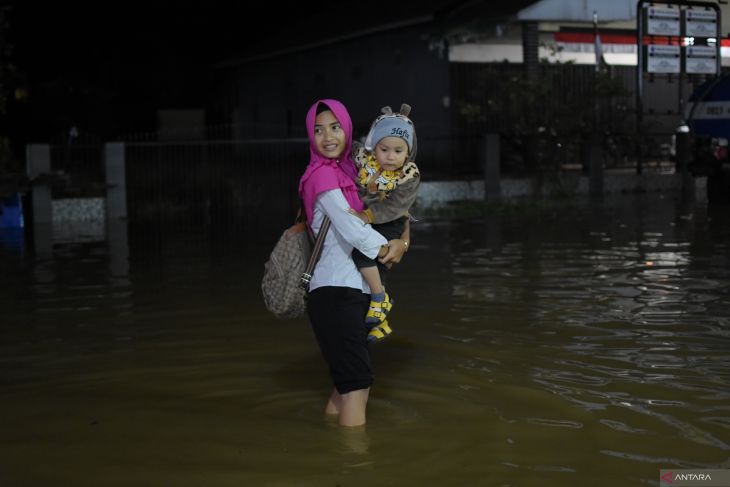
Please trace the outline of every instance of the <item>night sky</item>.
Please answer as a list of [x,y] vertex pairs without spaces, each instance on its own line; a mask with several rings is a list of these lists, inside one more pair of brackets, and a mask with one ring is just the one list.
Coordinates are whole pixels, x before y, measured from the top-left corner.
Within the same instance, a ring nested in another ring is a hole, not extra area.
[[65,140],[71,125],[77,126],[82,133],[103,141],[157,130],[157,109],[204,109],[212,87],[213,66],[223,61],[335,36],[381,22],[391,22],[429,13],[452,2],[442,0],[402,1],[398,2],[374,0],[367,3],[335,4],[300,2],[293,7],[271,2],[180,1],[176,2],[98,2],[80,6],[75,2],[46,2],[14,0],[4,3],[8,25],[2,37],[13,46],[9,59],[18,69],[14,84],[24,89],[25,96],[20,100],[11,95],[0,129],[9,135],[18,152],[28,143],[57,143]]
[[[5,125],[17,144],[62,140],[71,125],[76,125],[84,132],[106,139],[132,133],[155,131],[157,109],[204,108],[211,77],[211,65],[252,50],[265,49],[271,37],[290,42],[291,25],[294,20],[312,11],[288,10],[285,15],[277,15],[272,4],[241,7],[232,2],[120,3],[97,2],[83,8],[62,2],[42,3],[15,1],[6,15],[8,23],[5,39],[13,46],[10,60],[18,69],[17,83],[28,95],[21,100],[10,99]],[[263,36],[254,34],[253,29],[257,24],[267,30]]]

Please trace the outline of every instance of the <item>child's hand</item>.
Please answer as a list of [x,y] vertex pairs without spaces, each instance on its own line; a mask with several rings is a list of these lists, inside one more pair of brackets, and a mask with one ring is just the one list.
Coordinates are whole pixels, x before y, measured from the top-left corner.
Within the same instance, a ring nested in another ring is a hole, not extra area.
[[365,224],[369,223],[368,217],[367,216],[365,212],[358,212],[351,208],[348,208],[348,212],[356,216],[361,219]]
[[383,170],[379,169],[369,177],[366,183],[366,186],[368,194],[374,194],[378,192],[378,186],[377,179],[381,174]]

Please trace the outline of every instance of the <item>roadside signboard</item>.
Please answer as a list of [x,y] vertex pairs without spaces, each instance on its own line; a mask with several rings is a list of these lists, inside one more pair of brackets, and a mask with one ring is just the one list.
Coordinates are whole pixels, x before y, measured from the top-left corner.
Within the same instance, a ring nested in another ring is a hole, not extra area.
[[691,8],[684,11],[685,36],[694,37],[717,38],[718,32],[717,13],[711,9],[693,9]]
[[680,10],[676,8],[647,7],[647,27],[646,32],[648,35],[669,36],[680,36]]
[[715,74],[717,71],[717,51],[716,47],[708,46],[688,46],[685,50],[685,72],[693,74]]
[[680,73],[681,68],[680,55],[680,46],[672,45],[648,45],[646,48],[647,72],[652,73]]

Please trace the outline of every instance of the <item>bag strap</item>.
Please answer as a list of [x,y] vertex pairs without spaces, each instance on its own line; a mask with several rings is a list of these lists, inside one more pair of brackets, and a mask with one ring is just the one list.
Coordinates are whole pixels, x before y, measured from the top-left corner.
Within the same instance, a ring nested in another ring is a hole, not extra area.
[[305,210],[304,208],[304,204],[302,200],[300,200],[300,205],[297,212],[295,219],[295,224],[302,223],[304,224],[306,229],[308,240],[311,246],[314,246],[316,238],[315,238],[311,229],[307,223]]
[[329,217],[325,215],[319,232],[315,241],[309,261],[305,270],[301,277],[300,287],[308,291],[309,285],[311,279],[316,265],[320,257],[326,235],[329,229],[331,223]]

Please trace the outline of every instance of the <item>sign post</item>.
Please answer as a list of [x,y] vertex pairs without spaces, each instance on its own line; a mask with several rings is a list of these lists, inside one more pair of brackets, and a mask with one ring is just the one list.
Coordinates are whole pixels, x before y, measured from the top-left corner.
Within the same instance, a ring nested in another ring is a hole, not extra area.
[[[719,27],[721,18],[719,6],[715,3],[702,1],[684,0],[677,1],[667,0],[659,4],[645,0],[639,0],[637,4],[637,76],[636,97],[638,146],[640,143],[644,111],[643,100],[643,90],[644,78],[648,73],[651,82],[654,76],[665,76],[669,79],[676,74],[679,78],[678,99],[678,112],[683,115],[685,102],[683,94],[684,76],[719,76],[721,71],[721,47]],[[637,150],[637,175],[643,171],[641,153]]]

